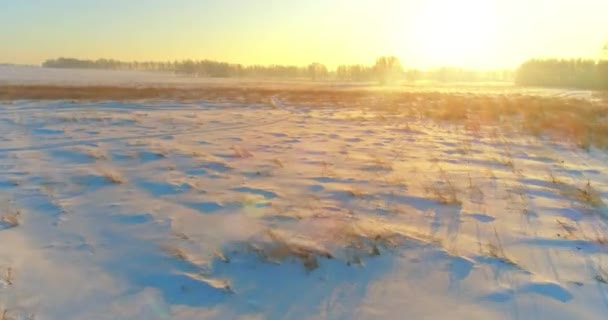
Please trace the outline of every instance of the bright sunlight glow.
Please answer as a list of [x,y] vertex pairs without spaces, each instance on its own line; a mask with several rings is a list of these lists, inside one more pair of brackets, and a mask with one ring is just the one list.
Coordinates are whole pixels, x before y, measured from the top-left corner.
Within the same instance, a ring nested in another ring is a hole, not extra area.
[[406,30],[407,35],[417,44],[417,50],[429,60],[434,61],[442,61],[447,65],[482,65],[484,57],[491,56],[498,45],[499,34],[496,26],[498,13],[494,2],[479,0],[451,1],[431,0],[421,2],[412,21],[404,23],[400,30]]
[[56,0],[52,4],[35,0],[0,0],[0,62],[38,64],[49,58],[72,57],[87,59],[110,58],[129,61],[156,60],[210,59],[245,64],[283,64],[306,65],[316,61],[332,67],[342,64],[370,64],[380,55],[396,55],[407,68],[431,68],[447,66],[481,69],[514,68],[531,57],[548,58],[596,58],[608,39],[608,1],[604,0],[315,0],[290,1],[270,0],[181,0],[177,1],[155,0],[106,0],[102,1]]

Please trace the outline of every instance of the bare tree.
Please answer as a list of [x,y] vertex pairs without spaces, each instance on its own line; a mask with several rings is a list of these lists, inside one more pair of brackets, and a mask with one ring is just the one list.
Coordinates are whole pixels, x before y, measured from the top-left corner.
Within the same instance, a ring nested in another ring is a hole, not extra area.
[[328,70],[326,66],[320,63],[316,62],[314,62],[308,66],[308,73],[310,77],[313,81],[317,81],[317,80],[326,78],[328,75]]
[[403,69],[400,62],[398,58],[394,56],[382,56],[377,59],[374,68],[374,73],[378,79],[379,83],[383,85],[393,81],[400,77],[403,73]]
[[420,70],[416,69],[410,69],[405,72],[405,76],[408,81],[413,82],[414,82],[420,79],[422,74],[422,73]]

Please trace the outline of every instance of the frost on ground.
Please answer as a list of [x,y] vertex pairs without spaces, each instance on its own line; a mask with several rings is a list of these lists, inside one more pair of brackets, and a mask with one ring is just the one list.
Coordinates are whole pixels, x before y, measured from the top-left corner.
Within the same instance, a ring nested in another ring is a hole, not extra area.
[[574,143],[525,134],[506,121],[491,125],[454,122],[458,115],[424,116],[411,113],[379,111],[371,104],[344,108],[335,101],[319,103],[278,96],[265,103],[222,101],[136,101],[132,102],[6,101],[0,104],[0,319],[604,319],[608,311],[608,244],[606,200],[608,196],[608,154],[589,145],[582,149]]

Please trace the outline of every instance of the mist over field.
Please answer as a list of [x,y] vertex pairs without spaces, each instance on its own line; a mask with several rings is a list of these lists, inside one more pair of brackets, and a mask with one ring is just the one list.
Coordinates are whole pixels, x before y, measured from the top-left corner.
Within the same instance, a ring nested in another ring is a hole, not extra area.
[[553,2],[516,0],[346,1],[117,1],[56,0],[52,4],[29,0],[0,2],[0,294],[0,320],[133,319],[605,319],[608,312],[608,47],[607,3],[597,0]]

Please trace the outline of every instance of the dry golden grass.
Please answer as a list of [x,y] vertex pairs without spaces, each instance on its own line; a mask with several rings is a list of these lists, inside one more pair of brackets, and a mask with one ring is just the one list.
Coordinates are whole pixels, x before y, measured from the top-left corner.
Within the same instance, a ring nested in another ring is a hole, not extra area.
[[253,88],[239,87],[207,86],[192,88],[150,87],[141,88],[135,87],[107,86],[68,86],[46,85],[5,85],[0,87],[0,100],[35,99],[55,100],[62,99],[87,100],[134,100],[154,98],[187,100],[194,99],[200,99],[215,100],[220,99],[239,100],[244,99],[249,102],[258,102],[262,103],[267,102],[271,96],[277,94],[281,90],[270,88]]
[[608,105],[604,102],[593,102],[583,99],[526,95],[514,93],[498,94],[482,94],[447,92],[390,90],[352,86],[340,89],[319,85],[291,84],[234,85],[200,86],[189,88],[151,87],[139,88],[131,87],[93,86],[6,85],[0,87],[0,100],[28,99],[129,100],[153,98],[187,100],[201,99],[270,104],[270,98],[279,94],[288,103],[322,108],[328,106],[336,107],[367,108],[388,113],[392,115],[406,115],[412,118],[420,117],[441,122],[447,121],[464,125],[469,131],[478,132],[486,125],[509,123],[517,124],[522,131],[533,135],[546,136],[561,140],[568,140],[582,148],[588,149],[592,147],[608,148]]
[[584,100],[576,100],[553,98],[549,98],[539,101],[528,98],[529,102],[524,99],[521,103],[529,107],[518,110],[522,118],[522,128],[527,132],[536,135],[547,135],[556,139],[564,139],[568,140],[582,148],[588,149],[592,146],[603,148],[608,147],[608,139],[605,134],[608,133],[608,122],[606,122],[605,115],[608,110],[607,105],[593,104]]
[[568,140],[586,150],[591,147],[608,148],[608,104],[582,99],[532,96],[517,94],[474,94],[431,92],[417,92],[358,90],[356,91],[338,91],[334,92],[314,91],[292,92],[284,96],[289,102],[314,106],[323,105],[329,102],[337,106],[367,106],[379,111],[383,111],[393,114],[411,115],[442,122],[446,121],[463,124],[469,131],[478,133],[484,125],[494,125],[507,122],[518,124],[522,131],[537,136],[545,135],[560,140]]
[[426,191],[432,195],[440,203],[446,205],[461,205],[462,203],[458,196],[459,191],[453,181],[449,176],[446,171],[441,168],[439,170],[439,176],[440,180],[436,183],[432,183],[425,187]]

